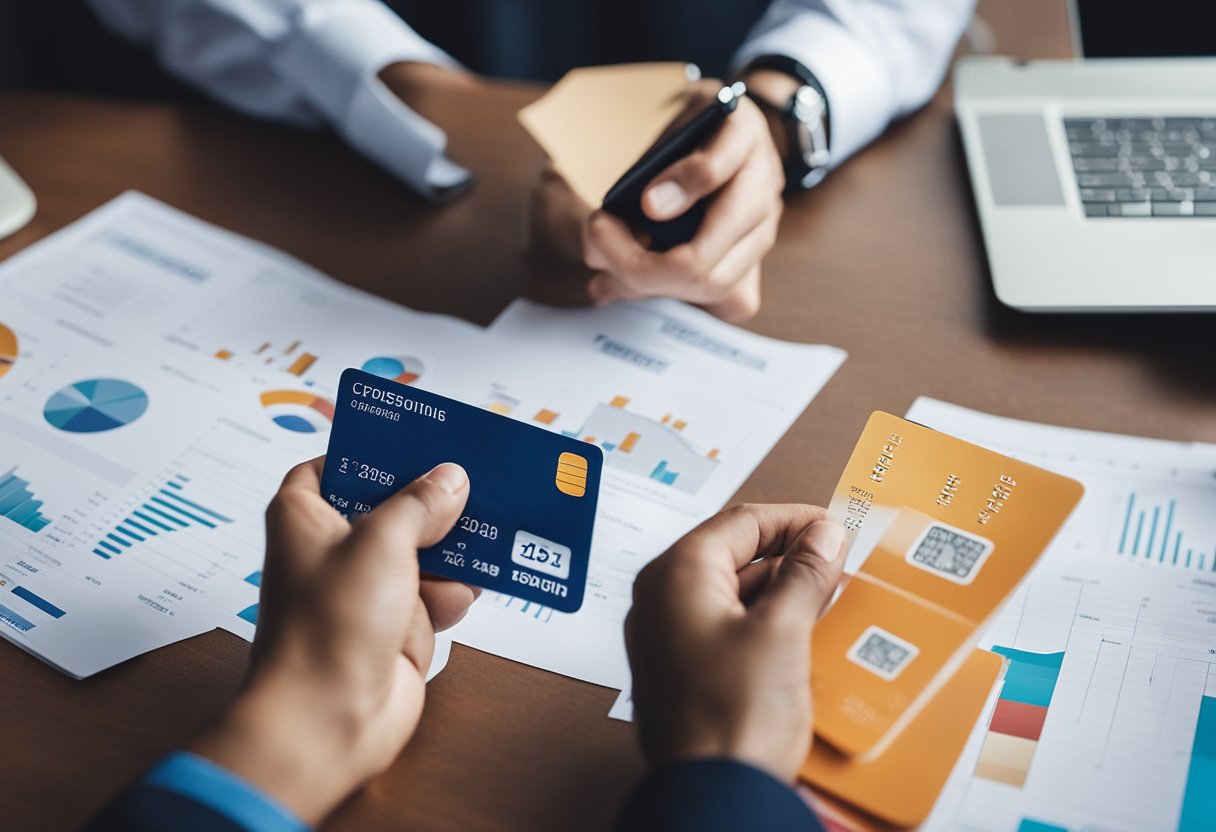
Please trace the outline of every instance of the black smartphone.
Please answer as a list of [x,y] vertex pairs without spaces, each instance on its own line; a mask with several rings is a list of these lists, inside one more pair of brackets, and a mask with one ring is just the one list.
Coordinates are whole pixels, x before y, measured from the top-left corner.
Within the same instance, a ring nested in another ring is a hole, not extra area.
[[698,230],[706,211],[706,199],[701,199],[677,218],[659,222],[646,217],[640,200],[645,189],[655,177],[672,164],[688,155],[707,140],[737,106],[747,89],[741,81],[720,89],[712,103],[671,135],[652,146],[613,186],[604,198],[603,208],[635,228],[648,232],[652,241],[651,250],[664,251],[691,240]]

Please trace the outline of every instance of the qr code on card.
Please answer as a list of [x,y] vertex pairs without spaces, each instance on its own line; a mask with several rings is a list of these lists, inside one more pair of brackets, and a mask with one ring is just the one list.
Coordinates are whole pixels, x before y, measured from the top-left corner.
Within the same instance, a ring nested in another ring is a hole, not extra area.
[[995,548],[992,542],[986,539],[947,525],[935,522],[925,529],[908,551],[905,558],[908,563],[957,584],[966,585],[972,583],[984,562]]
[[847,653],[850,660],[869,671],[888,681],[894,680],[919,653],[918,647],[877,626],[870,625]]

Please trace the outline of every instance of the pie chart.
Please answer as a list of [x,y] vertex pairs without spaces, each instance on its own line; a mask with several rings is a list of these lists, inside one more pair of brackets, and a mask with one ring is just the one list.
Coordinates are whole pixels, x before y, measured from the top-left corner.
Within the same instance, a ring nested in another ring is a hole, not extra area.
[[320,433],[329,429],[334,415],[334,404],[325,398],[306,391],[290,390],[271,390],[261,394],[260,401],[265,414],[280,428],[297,433]]
[[144,390],[128,381],[100,378],[80,381],[59,390],[50,397],[44,408],[44,418],[50,425],[66,432],[79,433],[104,432],[130,424],[140,418],[148,408],[149,400]]
[[423,375],[425,367],[419,359],[412,357],[381,357],[370,358],[360,368],[364,371],[380,377],[390,379],[405,384],[411,384]]
[[17,360],[18,348],[18,342],[15,333],[4,324],[0,324],[0,378],[7,374]]

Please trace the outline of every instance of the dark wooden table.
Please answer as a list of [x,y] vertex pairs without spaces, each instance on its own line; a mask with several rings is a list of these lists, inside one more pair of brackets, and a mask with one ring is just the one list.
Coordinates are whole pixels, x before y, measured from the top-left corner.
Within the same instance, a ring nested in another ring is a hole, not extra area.
[[[1216,442],[1216,331],[1212,317],[1033,317],[1002,308],[992,294],[947,88],[922,112],[902,123],[787,210],[778,245],[765,262],[765,306],[749,327],[773,337],[838,345],[850,358],[738,495],[752,501],[825,501],[869,412],[879,408],[900,414],[921,394],[1008,416],[1076,427]],[[29,227],[0,245],[0,259],[85,214],[127,188],[136,188],[217,224],[285,249],[335,277],[418,309],[453,313],[484,324],[527,287],[533,267],[522,254],[528,192],[543,159],[514,121],[514,112],[538,93],[534,87],[502,86],[436,105],[430,114],[449,128],[452,155],[480,172],[480,184],[467,198],[437,209],[421,203],[332,138],[255,123],[219,110],[177,108],[0,92],[0,151],[40,196],[40,213]],[[421,729],[397,763],[332,817],[329,829],[603,829],[642,769],[631,726],[605,718],[616,693],[456,646],[448,668],[431,684]],[[161,754],[185,741],[219,710],[241,677],[249,646],[218,631],[128,662],[85,682],[73,682],[8,644],[0,644],[0,698],[6,704],[0,745],[0,826],[21,831],[70,829]],[[1063,0],[995,0],[980,4],[1001,52],[1030,56],[1067,55]]]

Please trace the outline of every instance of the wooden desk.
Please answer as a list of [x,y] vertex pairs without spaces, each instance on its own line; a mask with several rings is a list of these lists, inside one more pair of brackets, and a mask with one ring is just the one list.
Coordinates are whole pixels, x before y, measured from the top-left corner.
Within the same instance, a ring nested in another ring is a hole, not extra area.
[[[947,91],[807,195],[789,205],[777,248],[765,262],[765,307],[751,327],[770,336],[844,346],[850,359],[738,495],[743,500],[825,502],[868,414],[876,408],[901,413],[922,393],[998,414],[1065,425],[1179,439],[1216,440],[1216,331],[1211,317],[1030,317],[1000,307],[992,294]],[[525,287],[529,267],[521,254],[528,189],[542,160],[512,116],[537,90],[507,87],[452,104],[437,116],[450,127],[452,154],[480,172],[481,182],[468,198],[438,209],[421,204],[333,139],[250,122],[229,113],[0,93],[0,152],[27,178],[42,202],[35,223],[0,246],[0,259],[79,217],[127,188],[137,188],[205,219],[278,246],[340,279],[418,309],[451,312],[485,324]],[[456,646],[449,666],[431,686],[421,729],[396,765],[340,810],[326,827],[335,830],[603,829],[642,769],[630,726],[605,718],[616,693]],[[0,735],[0,809],[6,829],[70,829],[164,752],[185,741],[218,711],[239,680],[249,647],[231,634],[216,632],[132,661],[82,683],[69,680],[8,644],[0,644],[0,696],[7,705]],[[1037,56],[1067,53],[1062,0],[993,1],[980,7],[996,32],[998,51]]]

